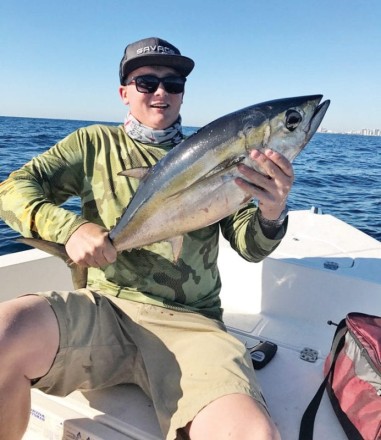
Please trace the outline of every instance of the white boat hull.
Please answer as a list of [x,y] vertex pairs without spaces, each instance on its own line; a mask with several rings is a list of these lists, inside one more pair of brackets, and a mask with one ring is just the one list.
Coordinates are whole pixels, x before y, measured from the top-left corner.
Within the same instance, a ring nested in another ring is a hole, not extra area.
[[[381,243],[329,215],[317,215],[309,211],[290,212],[289,229],[286,237],[273,255],[257,265],[240,259],[221,239],[220,266],[223,285],[222,298],[225,314],[225,321],[230,331],[251,347],[261,340],[270,340],[278,345],[278,350],[273,360],[257,374],[272,416],[280,431],[283,440],[295,440],[298,436],[300,420],[305,409],[321,382],[324,359],[329,351],[335,328],[326,324],[329,319],[337,323],[349,312],[354,311],[375,314],[381,314]],[[45,395],[37,390],[32,392],[32,413],[28,430],[23,440],[65,439],[118,440],[132,439],[151,440],[162,439],[151,402],[136,386],[124,385],[107,390],[82,393],[76,392],[64,399]],[[24,293],[55,289],[64,290],[72,288],[69,271],[61,261],[36,250],[32,250],[0,257],[0,299],[4,300]],[[325,395],[315,423],[315,435],[317,439],[332,440],[346,440],[345,435],[336,418],[328,399]],[[317,351],[318,358],[314,364],[301,359],[300,352],[306,347]]]

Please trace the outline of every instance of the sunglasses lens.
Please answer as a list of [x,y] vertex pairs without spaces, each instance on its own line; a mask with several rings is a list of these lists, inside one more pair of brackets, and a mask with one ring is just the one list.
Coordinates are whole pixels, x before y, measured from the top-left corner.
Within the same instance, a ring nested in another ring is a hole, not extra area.
[[141,76],[137,76],[135,80],[137,90],[142,93],[154,93],[157,89],[159,85],[160,81],[157,77],[153,76],[145,75]]
[[174,77],[167,77],[162,80],[165,89],[168,93],[175,94],[183,93],[184,91],[185,79],[186,78],[173,76]]
[[167,93],[174,94],[178,94],[184,92],[184,87],[186,79],[182,77],[173,76],[169,76],[164,78],[159,78],[155,76],[149,75],[143,75],[135,78],[136,89],[142,93],[154,93],[158,88],[160,83],[162,83]]

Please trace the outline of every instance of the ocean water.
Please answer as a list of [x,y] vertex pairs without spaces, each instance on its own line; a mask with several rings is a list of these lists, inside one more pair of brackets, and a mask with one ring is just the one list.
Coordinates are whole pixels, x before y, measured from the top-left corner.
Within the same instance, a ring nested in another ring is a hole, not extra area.
[[[373,237],[381,241],[381,137],[374,137],[354,135],[326,134],[316,133],[306,148],[294,161],[296,179],[289,198],[290,209],[309,209],[312,205],[321,208],[323,212],[331,214],[352,225]],[[0,117],[0,181],[5,180],[10,172],[20,167],[34,156],[46,150],[75,129],[95,123],[91,121],[81,121],[7,117]],[[0,255],[20,251],[27,248],[23,245],[14,241],[18,234],[0,220]],[[79,201],[74,199],[64,204],[67,208],[79,212]],[[191,134],[197,128],[185,127],[185,134]]]

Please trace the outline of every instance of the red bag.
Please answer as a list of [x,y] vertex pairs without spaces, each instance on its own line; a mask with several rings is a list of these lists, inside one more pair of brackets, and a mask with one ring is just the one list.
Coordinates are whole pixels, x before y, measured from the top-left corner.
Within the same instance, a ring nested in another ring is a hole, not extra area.
[[326,389],[334,410],[349,440],[381,440],[381,317],[357,313],[350,313],[338,325],[333,341],[330,353],[326,360],[324,369],[325,379],[303,415],[299,436],[299,440],[312,440],[314,420],[325,388]]

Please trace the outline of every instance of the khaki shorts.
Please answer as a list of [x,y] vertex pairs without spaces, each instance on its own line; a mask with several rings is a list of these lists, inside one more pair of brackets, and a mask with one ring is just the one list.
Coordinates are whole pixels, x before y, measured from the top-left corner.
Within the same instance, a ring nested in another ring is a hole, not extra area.
[[234,393],[248,394],[266,407],[256,381],[251,361],[243,344],[228,333],[222,323],[205,317],[200,314],[174,310],[106,296],[83,289],[76,292],[49,292],[40,294],[48,299],[58,319],[60,331],[60,347],[54,362],[48,374],[34,383],[33,387],[38,388],[47,393],[64,396],[77,389],[84,390],[103,388],[122,383],[133,383],[139,385],[148,396],[152,399],[164,437],[170,440],[175,439],[177,431],[191,422],[200,410],[218,397]]

